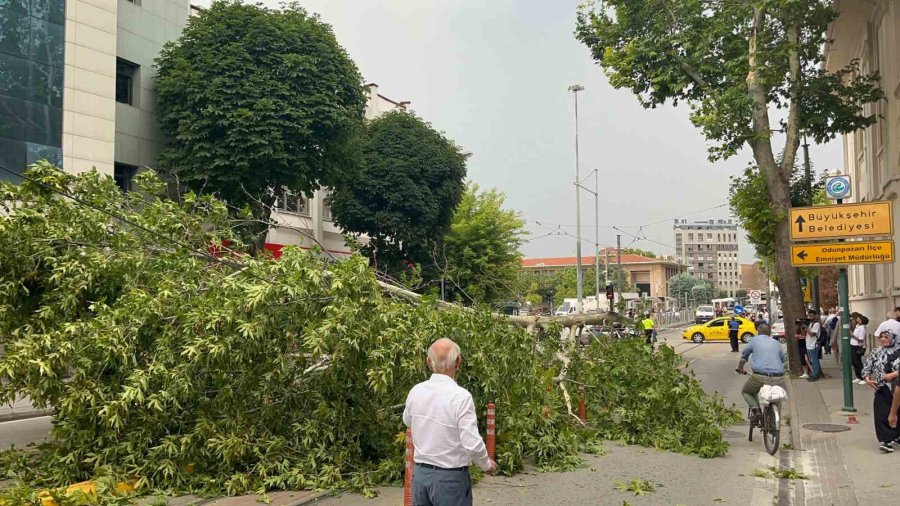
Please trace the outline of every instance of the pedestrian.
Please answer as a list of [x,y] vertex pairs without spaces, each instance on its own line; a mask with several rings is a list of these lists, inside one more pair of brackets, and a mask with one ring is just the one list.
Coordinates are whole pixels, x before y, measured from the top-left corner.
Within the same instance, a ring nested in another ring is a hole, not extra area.
[[825,355],[832,353],[831,340],[832,342],[834,327],[835,329],[834,322],[838,319],[833,307],[828,311],[828,315],[823,323],[823,327],[827,333],[827,337],[823,345]]
[[644,318],[641,322],[642,328],[643,328],[646,340],[646,344],[652,345],[653,336],[655,328],[655,322],[651,317],[649,312],[645,312]]
[[882,346],[870,352],[863,369],[863,374],[866,383],[870,385],[875,391],[873,402],[873,419],[880,450],[885,453],[892,453],[895,442],[900,436],[900,432],[890,426],[889,421],[889,415],[891,414],[892,394],[889,383],[897,378],[898,374],[893,368],[894,361],[900,358],[900,344],[896,334],[889,330],[885,330],[879,336]]
[[457,385],[455,376],[462,362],[460,347],[450,339],[443,338],[434,342],[428,350],[426,362],[433,373],[429,379],[414,386],[407,396],[403,419],[406,426],[412,428],[415,466],[412,485],[413,505],[418,506],[471,506],[473,502],[471,478],[468,469],[473,462],[486,472],[493,473],[496,469],[496,463],[488,456],[486,447],[479,433],[475,408],[472,396],[467,390]]
[[836,363],[840,363],[842,325],[841,321],[842,317],[842,309],[838,307],[834,307],[835,314],[835,318],[832,322],[831,331],[832,331],[831,344],[832,353],[834,356]]
[[821,327],[819,316],[816,310],[810,309],[807,314],[810,323],[807,328],[806,337],[806,351],[812,371],[807,381],[816,381],[820,378],[821,369],[819,359],[820,347],[819,342]]
[[858,384],[867,384],[863,377],[863,365],[862,358],[865,352],[866,327],[869,322],[868,318],[861,314],[854,312],[855,318],[854,317],[855,325],[850,339],[851,349],[851,360],[856,378],[854,382]]
[[731,316],[728,322],[728,334],[732,352],[739,352],[738,335],[740,327],[740,322],[734,317],[736,316]]
[[881,323],[880,323],[873,335],[880,336],[883,331],[889,330],[900,337],[900,321],[898,321],[898,317],[900,317],[900,307],[898,307],[886,314],[887,319]]
[[795,320],[796,332],[795,337],[797,341],[799,361],[804,373],[798,378],[803,379],[808,379],[812,373],[809,362],[806,342],[808,327],[808,320]]

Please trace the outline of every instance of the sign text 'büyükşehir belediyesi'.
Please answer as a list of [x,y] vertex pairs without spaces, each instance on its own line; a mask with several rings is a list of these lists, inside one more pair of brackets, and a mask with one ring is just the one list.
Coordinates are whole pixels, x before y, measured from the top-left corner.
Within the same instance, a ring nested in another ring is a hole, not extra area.
[[791,240],[803,240],[862,237],[889,236],[893,234],[892,208],[889,202],[875,202],[792,208],[790,213],[791,233]]

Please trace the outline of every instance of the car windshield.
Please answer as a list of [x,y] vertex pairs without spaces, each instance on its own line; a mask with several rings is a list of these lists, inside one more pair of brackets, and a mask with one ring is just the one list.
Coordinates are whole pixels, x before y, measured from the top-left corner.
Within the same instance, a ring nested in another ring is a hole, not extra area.
[[705,306],[698,306],[697,311],[700,312],[713,312],[713,306],[709,305]]

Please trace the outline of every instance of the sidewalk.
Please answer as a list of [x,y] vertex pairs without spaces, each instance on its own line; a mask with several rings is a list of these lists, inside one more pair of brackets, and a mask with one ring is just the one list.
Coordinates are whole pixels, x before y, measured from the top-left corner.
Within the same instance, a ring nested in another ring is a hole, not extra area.
[[[810,477],[795,488],[794,505],[829,505],[852,506],[859,504],[894,504],[900,483],[892,470],[900,463],[895,455],[883,454],[878,450],[873,428],[872,409],[873,390],[867,385],[853,385],[855,413],[844,413],[842,371],[832,355],[824,355],[821,364],[827,377],[815,382],[794,378],[788,380],[791,397],[791,411],[794,415],[790,422],[794,437],[794,448],[791,466]],[[808,424],[831,424],[843,432],[824,432],[811,428]]]
[[52,410],[43,410],[35,408],[28,398],[15,401],[12,405],[6,404],[0,404],[0,423],[44,416],[52,414]]

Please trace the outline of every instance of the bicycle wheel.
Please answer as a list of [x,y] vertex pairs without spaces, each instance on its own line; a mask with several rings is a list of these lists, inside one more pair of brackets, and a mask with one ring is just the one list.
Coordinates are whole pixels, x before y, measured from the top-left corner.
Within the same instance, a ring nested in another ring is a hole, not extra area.
[[753,433],[755,425],[754,426],[753,420],[752,420],[750,415],[750,411],[748,410],[749,431],[748,440],[748,441],[752,442],[753,440]]
[[778,404],[770,404],[765,411],[764,430],[763,428],[764,439],[764,443],[767,451],[770,455],[774,455],[778,451],[780,439],[780,416]]

